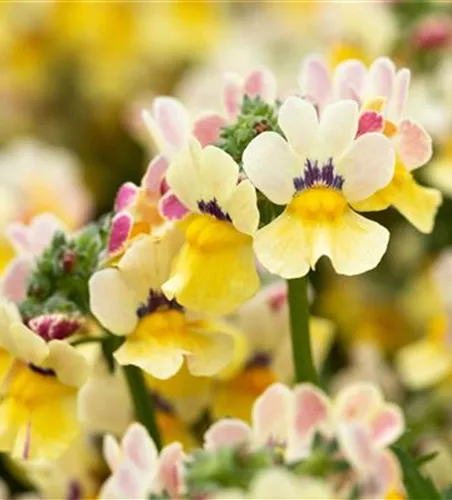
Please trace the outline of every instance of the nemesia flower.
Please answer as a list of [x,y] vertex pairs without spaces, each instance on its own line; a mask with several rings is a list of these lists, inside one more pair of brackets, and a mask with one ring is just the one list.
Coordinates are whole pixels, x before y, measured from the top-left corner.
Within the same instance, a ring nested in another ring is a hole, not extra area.
[[363,498],[380,498],[397,486],[401,480],[401,473],[396,459],[386,447],[395,442],[404,430],[404,420],[400,409],[396,406],[385,402],[379,390],[371,384],[359,383],[348,387],[340,392],[334,400],[330,400],[324,393],[310,384],[297,385],[293,391],[281,384],[275,384],[268,388],[254,405],[252,423],[251,427],[239,420],[227,419],[219,421],[212,425],[205,435],[205,447],[210,450],[242,444],[252,448],[263,446],[280,447],[288,464],[309,457],[315,435],[319,433],[328,438],[337,438],[341,452],[349,462],[363,489],[364,494]]
[[246,492],[239,489],[231,489],[222,491],[209,498],[220,500],[227,499],[235,500],[240,499],[275,499],[279,498],[283,499],[306,499],[313,500],[317,499],[321,500],[334,499],[334,493],[329,485],[323,480],[309,477],[297,476],[282,468],[274,468],[263,471],[254,478],[248,491]]
[[2,303],[0,310],[0,327],[1,342],[15,359],[4,384],[4,396],[0,404],[0,450],[9,451],[15,458],[38,460],[55,459],[68,447],[79,431],[79,425],[76,415],[76,400],[78,389],[86,379],[87,367],[85,359],[78,351],[63,340],[45,340],[22,323],[17,308],[9,303]]
[[89,284],[91,310],[97,318],[111,333],[124,337],[124,343],[113,355],[120,365],[132,364],[141,368],[156,378],[165,379],[175,375],[181,368],[185,360],[191,373],[198,376],[213,375],[223,368],[229,361],[232,354],[232,340],[219,322],[193,315],[187,311],[176,300],[167,298],[162,291],[162,286],[168,278],[173,257],[180,246],[178,232],[170,229],[163,237],[143,236],[133,243],[120,259],[114,267],[109,267],[96,272],[91,278]]
[[16,194],[15,201],[18,205],[18,218],[25,223],[38,213],[49,212],[60,218],[69,229],[75,229],[88,219],[91,211],[91,198],[81,180],[81,170],[78,160],[66,149],[50,147],[33,139],[23,138],[12,143],[0,152],[0,182]]
[[34,267],[36,260],[50,243],[55,233],[59,231],[66,231],[64,224],[55,216],[51,214],[41,214],[33,218],[28,225],[18,222],[11,223],[7,228],[7,235],[16,251],[17,255],[7,266],[2,277],[1,288],[1,294],[4,298],[17,303],[23,301],[26,295],[28,280]]
[[381,57],[375,60],[368,70],[360,61],[350,60],[339,65],[332,76],[323,61],[315,56],[305,60],[300,76],[302,92],[322,109],[327,103],[346,98],[354,99],[361,107],[361,111],[357,136],[373,132],[382,132],[393,141],[397,154],[394,174],[391,182],[366,199],[354,204],[355,208],[362,211],[382,210],[392,205],[421,232],[428,233],[432,231],[435,216],[441,201],[441,194],[436,190],[420,186],[415,180],[411,172],[427,163],[432,155],[432,141],[425,129],[414,120],[405,116],[405,111],[410,81],[410,71],[406,68],[396,71],[395,65],[389,58]]
[[204,311],[218,314],[232,311],[257,291],[259,282],[252,245],[253,239],[259,220],[256,192],[250,181],[244,180],[239,181],[239,167],[229,155],[217,147],[211,146],[202,149],[199,143],[193,139],[186,150],[175,158],[171,164],[167,174],[167,182],[175,194],[189,210],[189,214],[183,220],[180,227],[184,230],[186,241],[176,258],[169,280],[161,286],[165,294],[170,300],[174,298],[181,304],[196,311]]
[[128,428],[120,444],[110,435],[105,436],[103,449],[105,458],[112,472],[111,476],[105,482],[101,490],[99,498],[104,499],[121,499],[125,498],[134,499],[146,498],[152,493],[159,495],[166,491],[170,498],[179,498],[183,491],[182,464],[185,457],[180,443],[175,442],[163,449],[159,456],[155,445],[145,428],[140,423],[133,423]]
[[[244,337],[237,339],[234,361],[216,378],[212,410],[215,419],[227,416],[249,421],[253,405],[257,397],[269,386],[276,381],[287,382],[291,381],[294,375],[290,336],[289,316],[286,284],[280,280],[262,289],[256,296],[239,308],[236,314],[237,327]],[[317,367],[321,366],[325,359],[332,343],[334,326],[331,322],[322,318],[310,317],[310,330],[314,361]]]
[[337,273],[349,275],[359,274],[374,268],[378,263],[386,250],[389,237],[388,231],[380,225],[357,214],[350,205],[365,199],[388,183],[392,177],[394,165],[394,153],[389,140],[379,133],[371,133],[355,138],[358,130],[358,105],[352,100],[340,101],[326,107],[319,122],[316,110],[310,102],[296,97],[289,97],[280,108],[278,122],[288,141],[275,132],[263,132],[250,142],[243,155],[243,168],[254,185],[275,204],[286,206],[284,212],[269,224],[258,231],[255,237],[254,248],[261,263],[271,272],[286,278],[305,276],[323,254],[328,256]]

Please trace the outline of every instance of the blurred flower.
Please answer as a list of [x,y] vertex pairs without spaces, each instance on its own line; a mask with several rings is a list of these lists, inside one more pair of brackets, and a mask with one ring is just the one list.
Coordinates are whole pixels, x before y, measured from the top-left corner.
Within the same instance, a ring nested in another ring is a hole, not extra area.
[[445,16],[433,16],[423,18],[415,28],[413,35],[413,41],[418,49],[427,51],[444,48],[448,46],[452,40],[452,22]]
[[[293,377],[293,363],[291,349],[289,317],[286,283],[278,281],[263,289],[237,311],[236,319],[237,329],[245,336],[236,339],[236,352],[232,364],[220,373],[214,386],[212,411],[215,418],[230,417],[250,421],[252,407],[257,397],[269,386],[276,381],[289,382]],[[322,318],[310,317],[310,332],[315,363],[318,368],[322,366],[333,340],[333,323]]]
[[63,340],[50,340],[44,339],[23,324],[18,311],[11,304],[5,303],[1,305],[1,342],[15,359],[5,381],[4,396],[0,404],[0,446],[2,450],[10,452],[16,458],[41,460],[57,458],[68,447],[79,431],[79,425],[76,415],[76,400],[78,389],[86,379],[87,367],[85,358],[75,349]]
[[185,231],[186,242],[177,256],[170,278],[162,287],[166,296],[196,311],[204,311],[214,313],[226,313],[232,311],[257,291],[259,284],[252,245],[253,237],[259,223],[259,216],[255,189],[249,180],[239,180],[239,167],[229,155],[220,149],[212,146],[202,149],[199,143],[193,139],[186,150],[177,157],[171,164],[167,174],[167,180],[170,187],[190,212],[181,222],[181,228]]
[[452,137],[440,147],[438,153],[426,169],[424,173],[425,177],[430,183],[438,188],[448,197],[452,197]]
[[[389,238],[389,232],[377,223],[364,218],[353,211],[349,205],[364,199],[389,182],[393,174],[394,154],[391,144],[382,134],[369,133],[355,139],[358,128],[358,106],[352,101],[340,101],[326,108],[319,123],[315,108],[309,102],[296,97],[286,99],[279,112],[279,124],[288,140],[273,132],[263,132],[254,139],[244,152],[243,159],[244,170],[256,187],[274,203],[285,206],[284,212],[256,234],[254,247],[260,262],[271,272],[286,278],[293,278],[305,275],[323,254],[329,256],[337,273],[347,275],[360,274],[375,267],[385,252]],[[361,171],[365,166],[365,174]]]
[[175,300],[166,298],[161,289],[168,277],[172,259],[179,246],[179,238],[177,232],[172,230],[162,237],[144,236],[136,241],[114,266],[96,272],[90,280],[90,299],[92,312],[107,329],[116,335],[125,336],[124,342],[114,354],[115,359],[122,365],[134,364],[155,377],[165,379],[175,375],[186,361],[189,369],[194,375],[206,376],[215,374],[227,364],[232,354],[232,340],[220,323],[192,315],[188,312]]
[[10,240],[17,253],[16,257],[9,263],[4,272],[1,283],[1,292],[2,296],[11,301],[18,303],[25,299],[29,279],[33,269],[37,260],[45,249],[50,243],[55,233],[59,231],[66,232],[64,225],[57,217],[51,214],[43,214],[33,217],[28,225],[18,222],[11,223],[7,228],[7,236]]
[[107,435],[104,440],[104,455],[112,473],[103,486],[99,496],[102,499],[143,498],[148,497],[151,493],[159,495],[165,491],[171,498],[179,498],[183,491],[182,462],[185,457],[180,443],[175,442],[163,449],[159,456],[155,445],[145,429],[141,424],[133,423],[126,432],[120,444],[112,436]]

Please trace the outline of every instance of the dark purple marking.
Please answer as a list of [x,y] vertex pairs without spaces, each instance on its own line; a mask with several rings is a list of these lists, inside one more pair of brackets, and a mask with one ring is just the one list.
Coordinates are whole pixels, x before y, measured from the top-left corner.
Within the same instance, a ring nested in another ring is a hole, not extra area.
[[207,201],[201,200],[197,202],[199,210],[203,213],[211,215],[219,220],[225,221],[232,222],[232,220],[228,213],[223,212],[216,199],[217,198],[213,198],[213,200]]
[[158,393],[152,390],[151,395],[152,399],[156,410],[159,410],[165,413],[171,414],[175,414],[175,409],[173,405],[166,399]]
[[250,369],[256,367],[268,367],[271,363],[271,356],[267,353],[263,351],[256,351],[248,360],[246,364],[245,369]]
[[329,158],[327,162],[320,168],[317,160],[313,161],[307,159],[305,168],[302,176],[293,179],[293,183],[296,191],[300,191],[315,187],[330,187],[334,189],[341,190],[344,182],[343,176],[334,173],[334,166],[331,158]]
[[40,367],[32,363],[29,363],[28,365],[30,369],[36,373],[37,373],[44,376],[50,376],[55,377],[56,375],[55,371],[53,369]]
[[156,311],[157,310],[161,309],[165,310],[170,309],[174,310],[183,311],[183,307],[174,299],[169,300],[166,296],[159,292],[153,291],[155,290],[150,290],[148,297],[146,302],[140,305],[137,310],[137,316],[141,318]]

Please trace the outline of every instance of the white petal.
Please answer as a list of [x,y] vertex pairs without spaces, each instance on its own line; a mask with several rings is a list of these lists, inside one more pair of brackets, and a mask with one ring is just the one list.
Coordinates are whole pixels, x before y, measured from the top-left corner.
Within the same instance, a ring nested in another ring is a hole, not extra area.
[[88,365],[84,356],[75,348],[63,341],[57,340],[53,340],[48,344],[49,348],[49,354],[45,361],[45,365],[54,370],[59,380],[64,384],[79,387],[85,382],[88,372]]
[[397,74],[395,78],[393,91],[388,106],[387,117],[395,123],[398,123],[403,116],[406,106],[411,76],[410,70],[406,68],[402,68]]
[[350,148],[356,135],[358,128],[358,118],[359,120],[358,106],[355,101],[349,100],[343,100],[330,105],[325,108],[320,123],[321,148],[320,153],[322,159],[337,158]]
[[103,326],[113,333],[120,335],[125,335],[131,332],[135,328],[138,318],[136,312],[140,299],[135,292],[123,279],[119,270],[110,268],[96,272],[91,278],[89,282],[90,300],[90,307],[92,312]]
[[235,227],[240,231],[247,234],[254,234],[257,229],[259,222],[259,213],[257,205],[257,198],[256,191],[252,183],[248,180],[242,180],[235,188],[231,196],[225,205],[225,210],[230,216]]
[[46,357],[49,351],[48,346],[42,338],[31,330],[25,325],[21,323],[12,323],[9,330],[11,342],[12,342],[13,350],[12,354],[25,361],[38,364]]
[[357,100],[362,98],[363,89],[365,81],[365,77],[367,72],[365,65],[359,60],[348,60],[338,65],[335,71],[333,84],[336,99],[350,99]]
[[297,168],[297,159],[292,153],[287,142],[278,134],[274,132],[264,132],[251,141],[245,150],[243,156],[243,168],[253,184],[273,202],[282,205],[287,204],[292,198],[295,189],[293,183],[293,179],[302,168]]
[[298,79],[302,95],[310,100],[315,104],[322,108],[330,97],[331,89],[331,81],[328,68],[326,64],[322,58],[314,55],[307,58],[303,63]]
[[339,172],[344,178],[343,190],[346,197],[349,202],[353,202],[363,200],[367,198],[378,190],[384,187],[391,181],[394,174],[395,153],[391,141],[381,134],[377,133],[368,133],[359,137],[353,144],[350,150],[343,155],[338,161],[336,165]]
[[287,99],[282,105],[279,111],[278,118],[278,122],[291,147],[303,158],[316,158],[318,153],[319,143],[319,123],[316,109],[309,101],[293,96]]
[[368,73],[369,83],[368,93],[369,91],[369,97],[383,97],[387,99],[391,97],[393,89],[395,74],[395,65],[388,57],[380,57],[373,62]]

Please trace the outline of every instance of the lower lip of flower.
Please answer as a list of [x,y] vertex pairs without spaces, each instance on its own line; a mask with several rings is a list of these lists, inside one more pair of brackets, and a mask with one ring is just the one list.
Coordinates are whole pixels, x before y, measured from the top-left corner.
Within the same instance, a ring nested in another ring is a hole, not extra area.
[[347,206],[347,202],[342,192],[331,188],[316,187],[310,189],[304,190],[296,194],[288,206],[288,213],[307,222],[318,222],[333,221],[342,215]]

